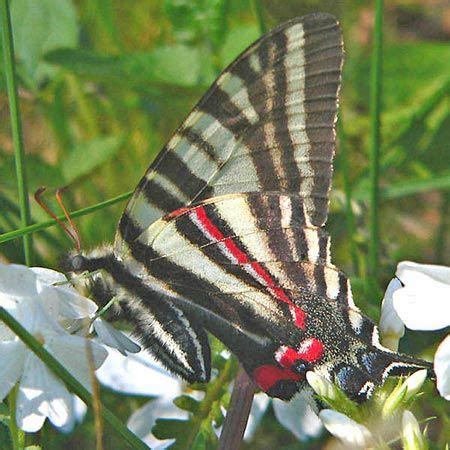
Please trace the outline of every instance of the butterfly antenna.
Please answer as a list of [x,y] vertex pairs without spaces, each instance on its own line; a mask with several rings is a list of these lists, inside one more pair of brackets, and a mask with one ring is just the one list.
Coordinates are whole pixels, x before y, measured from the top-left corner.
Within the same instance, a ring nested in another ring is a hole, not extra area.
[[77,251],[80,252],[81,250],[81,241],[79,233],[77,228],[75,224],[72,220],[70,214],[64,204],[62,197],[63,191],[64,193],[65,188],[58,188],[55,195],[56,199],[66,218],[71,228],[71,234],[76,246]]
[[71,229],[69,229],[63,221],[58,218],[55,214],[48,206],[45,202],[42,197],[43,193],[46,191],[46,187],[41,187],[36,190],[34,196],[35,200],[40,207],[52,218],[54,219],[69,237],[71,239],[74,241],[77,251],[80,252],[81,250],[81,243],[78,232],[69,214],[62,201],[61,195],[61,191],[59,188],[56,193],[56,198],[64,214],[70,225]]

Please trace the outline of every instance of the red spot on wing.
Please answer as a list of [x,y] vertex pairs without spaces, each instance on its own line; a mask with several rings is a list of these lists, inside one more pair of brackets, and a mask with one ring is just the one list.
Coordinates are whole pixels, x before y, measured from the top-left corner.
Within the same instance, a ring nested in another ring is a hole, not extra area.
[[193,212],[204,228],[215,240],[223,243],[230,254],[239,264],[245,265],[252,269],[250,273],[254,272],[254,276],[258,281],[262,281],[270,292],[280,301],[289,305],[289,309],[294,318],[294,322],[297,327],[304,329],[306,315],[304,311],[293,303],[291,299],[286,294],[278,285],[271,275],[257,261],[251,261],[247,254],[238,247],[231,237],[225,238],[223,234],[209,218],[207,215],[204,207],[197,207]]
[[320,359],[324,352],[324,348],[323,343],[318,339],[313,337],[303,340],[298,349],[298,352],[301,358],[311,363],[316,361]]
[[266,392],[276,385],[276,383],[282,380],[300,381],[303,377],[301,375],[292,371],[288,369],[282,368],[277,367],[273,365],[263,365],[256,368],[253,372],[253,377],[255,382],[259,388]]
[[283,346],[278,349],[275,354],[275,358],[280,365],[285,368],[291,368],[294,363],[300,360],[312,363],[318,361],[323,355],[324,351],[324,347],[321,341],[315,338],[308,338],[303,341],[297,349],[291,347]]

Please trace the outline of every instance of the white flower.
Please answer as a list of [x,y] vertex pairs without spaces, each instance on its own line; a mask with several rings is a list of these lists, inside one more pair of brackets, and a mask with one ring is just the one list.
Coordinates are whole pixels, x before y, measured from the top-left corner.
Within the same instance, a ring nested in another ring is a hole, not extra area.
[[184,386],[181,380],[170,373],[146,350],[142,350],[138,353],[132,354],[126,357],[117,350],[112,348],[106,348],[108,353],[108,357],[103,365],[97,372],[97,377],[101,384],[117,392],[125,394],[133,395],[157,397],[163,397],[169,399],[169,404],[176,397],[182,394]]
[[436,374],[437,382],[437,388],[441,396],[445,398],[446,400],[450,400],[450,335],[448,335],[441,343],[438,348],[435,355],[434,362],[434,370]]
[[[392,280],[388,287],[383,301],[380,326],[383,344],[393,350],[397,350],[399,338],[403,335],[404,326],[414,330],[437,330],[450,326],[450,267],[421,264],[405,261],[398,264],[396,274],[396,279]],[[438,390],[443,397],[450,401],[450,341],[448,337],[441,344],[436,352],[434,364]]]
[[346,446],[346,448],[367,448],[372,441],[372,435],[368,429],[364,426],[351,419],[345,415],[336,411],[329,409],[324,409],[319,414],[320,419],[327,430],[333,435],[342,441]]
[[450,268],[436,265],[431,265],[419,264],[406,261],[398,264],[396,275],[401,281],[404,286],[393,293],[393,305],[399,317],[408,328],[415,330],[436,330],[450,326]]
[[310,389],[304,389],[297,394],[291,401],[285,402],[278,399],[274,399],[272,404],[276,417],[280,424],[286,428],[300,441],[304,441],[311,438],[316,437],[322,432],[322,424],[317,414],[317,407]]
[[[37,268],[30,269],[19,265],[5,265],[0,263],[0,305],[16,318],[27,331],[34,335],[53,356],[76,378],[86,387],[90,389],[90,361],[85,350],[88,344],[92,348],[92,369],[97,369],[105,360],[107,353],[102,347],[82,337],[69,334],[63,325],[66,321],[79,320],[93,314],[97,308],[94,303],[80,295],[70,286],[58,284],[66,281],[65,276],[49,269]],[[19,382],[16,413],[18,426],[29,433],[40,430],[47,416],[56,427],[67,427],[73,420],[73,403],[72,396],[61,381],[46,366],[38,357],[34,355],[12,331],[3,324],[0,328],[0,400],[4,399],[10,390]]]
[[161,418],[170,419],[187,420],[189,415],[187,411],[182,410],[176,407],[173,403],[162,397],[147,403],[142,407],[135,411],[130,417],[127,423],[128,428],[146,443],[150,448],[159,450],[167,448],[174,443],[175,439],[160,440],[155,437],[151,431],[155,424],[157,419]]
[[386,290],[384,298],[383,298],[379,328],[383,345],[388,348],[394,351],[398,350],[399,339],[405,334],[405,326],[394,308],[393,301],[393,293],[402,288],[402,284],[398,278],[394,278],[390,282]]
[[404,450],[419,450],[427,448],[424,441],[418,422],[414,415],[409,411],[405,410],[402,417],[402,438],[403,446]]

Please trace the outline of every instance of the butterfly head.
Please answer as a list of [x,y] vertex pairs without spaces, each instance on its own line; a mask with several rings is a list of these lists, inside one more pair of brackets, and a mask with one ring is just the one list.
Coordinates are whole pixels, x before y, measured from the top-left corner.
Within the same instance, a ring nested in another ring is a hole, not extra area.
[[89,273],[108,268],[109,267],[112,254],[112,250],[107,246],[92,250],[88,253],[77,250],[70,252],[64,257],[61,263],[61,266],[64,271],[76,274]]

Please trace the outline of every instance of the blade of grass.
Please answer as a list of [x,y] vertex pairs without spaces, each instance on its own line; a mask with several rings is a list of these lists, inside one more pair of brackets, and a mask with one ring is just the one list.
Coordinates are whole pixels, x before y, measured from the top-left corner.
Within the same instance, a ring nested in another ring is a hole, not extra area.
[[[448,191],[450,188],[450,174],[446,174],[438,177],[436,176],[424,179],[418,179],[406,180],[394,185],[383,187],[380,191],[380,199],[389,200],[401,198],[408,196],[420,194],[433,191]],[[370,199],[370,194],[369,190],[353,191],[353,199],[360,201],[366,201]]]
[[[57,224],[55,220],[51,219],[51,220],[46,221],[35,224],[9,232],[0,235],[0,244],[22,236],[28,234],[48,228]],[[104,208],[105,208],[130,198],[134,191],[130,191],[113,198],[107,200],[69,213],[72,218],[83,216]],[[61,215],[57,218],[62,221],[66,221],[68,219],[63,215]]]
[[356,230],[354,216],[352,206],[352,191],[350,182],[349,167],[348,162],[349,158],[347,150],[345,135],[343,124],[342,114],[341,112],[338,123],[338,130],[339,142],[340,162],[343,176],[344,184],[345,202],[346,212],[347,232],[349,237],[351,258],[352,258],[353,270],[356,276],[361,276],[358,257],[358,247],[355,239],[356,235]]
[[[36,338],[32,335],[12,316],[2,307],[0,307],[0,320],[4,322],[25,344],[36,356],[40,358],[51,371],[59,378],[64,381],[69,390],[82,399],[92,409],[94,401],[92,396],[89,392],[67,369],[44,348]],[[109,423],[113,430],[134,450],[148,450],[148,447],[135,435],[108,409],[102,405],[101,410],[102,415],[105,421]]]
[[374,36],[371,73],[371,132],[370,165],[370,187],[371,193],[370,198],[369,249],[368,262],[369,280],[376,283],[377,277],[378,266],[379,236],[379,220],[378,216],[379,208],[379,165],[381,138],[380,134],[381,120],[382,74],[382,40],[383,0],[375,0],[375,13]]
[[[6,78],[6,83],[9,102],[11,122],[11,128],[15,157],[16,174],[18,185],[18,191],[20,210],[21,223],[24,228],[31,222],[26,173],[22,130],[17,89],[13,39],[11,21],[8,0],[0,0],[1,28],[4,62],[4,67]],[[31,265],[31,237],[28,235],[22,235],[23,243],[25,263]]]
[[265,23],[262,6],[261,5],[260,0],[251,0],[251,6],[257,20],[259,29],[261,35],[266,33],[267,31],[267,27]]

